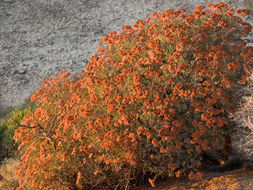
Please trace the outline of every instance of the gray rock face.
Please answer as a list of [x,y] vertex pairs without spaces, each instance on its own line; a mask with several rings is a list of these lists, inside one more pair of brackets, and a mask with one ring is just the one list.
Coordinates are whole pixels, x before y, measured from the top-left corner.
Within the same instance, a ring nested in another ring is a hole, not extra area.
[[[90,57],[95,54],[98,48],[97,43],[106,35],[113,31],[120,32],[123,25],[133,25],[136,20],[147,18],[152,12],[163,12],[169,9],[175,9],[184,8],[191,11],[197,5],[213,3],[220,1],[218,0],[137,0],[44,0],[35,1],[33,0],[1,0],[0,5],[0,105],[2,109],[11,106],[15,106],[21,103],[37,89],[41,87],[41,82],[48,77],[54,77],[62,70],[66,70],[74,74],[78,74],[84,71]],[[226,0],[232,7],[237,8],[243,5],[242,0]],[[252,16],[247,19],[252,22]]]

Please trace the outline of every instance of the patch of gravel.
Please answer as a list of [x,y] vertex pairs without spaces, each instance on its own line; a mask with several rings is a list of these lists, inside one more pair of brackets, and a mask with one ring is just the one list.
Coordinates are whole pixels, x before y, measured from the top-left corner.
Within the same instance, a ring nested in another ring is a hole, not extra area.
[[[197,5],[213,3],[218,2],[218,0],[128,0],[0,0],[0,103],[0,119],[2,111],[11,106],[16,106],[20,104],[40,87],[43,80],[48,77],[54,77],[62,70],[66,70],[74,74],[78,74],[84,71],[90,57],[95,54],[98,48],[97,43],[106,35],[113,31],[120,32],[123,25],[133,25],[136,20],[147,18],[152,12],[163,12],[169,9],[175,9],[184,8],[191,11]],[[234,9],[243,6],[243,0],[226,0]],[[252,22],[252,16],[247,19]]]

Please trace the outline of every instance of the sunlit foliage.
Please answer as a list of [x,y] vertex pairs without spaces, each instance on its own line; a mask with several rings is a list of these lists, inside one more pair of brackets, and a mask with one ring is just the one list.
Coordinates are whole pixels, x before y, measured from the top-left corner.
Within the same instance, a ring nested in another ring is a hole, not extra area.
[[247,84],[247,70],[251,71],[253,47],[246,47],[248,40],[243,38],[251,31],[251,25],[244,22],[238,14],[245,15],[249,14],[247,10],[236,10],[230,9],[223,3],[213,5],[196,7],[194,14],[185,14],[183,9],[176,11],[168,10],[164,13],[153,13],[149,19],[136,21],[133,26],[124,26],[121,33],[112,32],[99,43],[100,48],[97,55],[92,56],[84,72],[80,76],[70,77],[68,73],[63,71],[54,79],[45,79],[43,87],[32,96],[31,101],[36,100],[38,108],[32,113],[27,114],[21,127],[15,131],[15,139],[22,142],[19,148],[22,154],[21,163],[16,173],[20,180],[20,190],[25,183],[30,183],[34,189],[126,189],[141,180],[141,176],[150,175],[149,181],[154,187],[156,178],[160,176],[174,176],[178,177],[186,175],[191,179],[200,179],[203,175],[201,169],[201,154],[206,151],[214,150],[218,147],[224,147],[224,134],[227,135],[233,125],[228,119],[227,114],[235,111],[238,98],[237,87]]

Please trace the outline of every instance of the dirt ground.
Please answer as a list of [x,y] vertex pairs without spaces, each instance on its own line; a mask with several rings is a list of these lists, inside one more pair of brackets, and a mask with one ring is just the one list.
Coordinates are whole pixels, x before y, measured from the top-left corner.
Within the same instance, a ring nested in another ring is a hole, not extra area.
[[199,181],[192,182],[187,179],[183,178],[173,179],[162,182],[157,183],[154,188],[149,184],[144,185],[137,188],[133,188],[132,190],[252,190],[253,188],[253,170],[239,169],[235,170],[222,173],[206,173],[203,180]]
[[[9,107],[19,105],[37,89],[40,88],[41,82],[48,77],[55,77],[61,70],[66,70],[74,74],[78,74],[84,71],[85,67],[98,48],[97,43],[106,35],[113,31],[120,32],[123,25],[133,25],[135,20],[147,18],[152,12],[163,12],[169,9],[175,9],[184,8],[190,11],[197,5],[214,3],[220,0],[116,0],[18,0],[0,0],[0,103],[0,119],[2,114]],[[249,6],[243,2],[253,0],[224,0],[233,8]],[[253,20],[249,16],[248,21]]]

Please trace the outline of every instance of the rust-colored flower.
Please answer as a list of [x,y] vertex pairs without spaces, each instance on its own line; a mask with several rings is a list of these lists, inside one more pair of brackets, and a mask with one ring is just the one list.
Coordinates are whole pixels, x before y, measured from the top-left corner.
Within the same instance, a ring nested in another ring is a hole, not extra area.
[[76,184],[79,185],[80,184],[81,176],[82,178],[82,173],[79,171],[77,174]]
[[149,178],[148,180],[152,187],[156,187],[155,186],[154,180],[153,180]]

